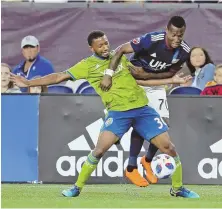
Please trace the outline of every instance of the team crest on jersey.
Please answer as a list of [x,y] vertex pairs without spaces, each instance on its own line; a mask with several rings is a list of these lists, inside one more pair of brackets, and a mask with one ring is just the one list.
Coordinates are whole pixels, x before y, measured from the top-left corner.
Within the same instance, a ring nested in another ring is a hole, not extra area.
[[131,41],[135,44],[139,44],[140,42],[140,38],[136,38]]
[[105,123],[106,127],[107,127],[113,123],[113,118],[108,118]]

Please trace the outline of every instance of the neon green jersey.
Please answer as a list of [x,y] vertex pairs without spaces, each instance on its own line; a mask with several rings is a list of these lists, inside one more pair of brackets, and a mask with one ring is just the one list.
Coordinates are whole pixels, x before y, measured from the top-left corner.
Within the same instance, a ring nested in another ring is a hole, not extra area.
[[109,91],[106,92],[101,90],[99,86],[102,79],[104,75],[105,70],[108,68],[110,60],[112,56],[112,53],[110,53],[110,59],[101,59],[93,55],[81,61],[66,71],[75,79],[86,79],[100,96],[107,110],[124,111],[137,108],[142,107],[148,104],[148,100],[146,96],[145,92],[142,88],[138,86],[135,80],[129,71],[127,65],[131,64],[126,57],[127,56],[122,56],[120,63],[114,74],[112,78],[112,86]]

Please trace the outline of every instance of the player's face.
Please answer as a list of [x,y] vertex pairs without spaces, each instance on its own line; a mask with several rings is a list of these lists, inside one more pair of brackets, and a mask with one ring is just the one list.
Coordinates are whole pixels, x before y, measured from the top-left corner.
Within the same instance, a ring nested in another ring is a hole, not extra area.
[[193,49],[190,56],[190,60],[192,65],[197,68],[203,66],[206,60],[206,58],[204,52],[201,48],[196,48],[194,49]]
[[169,47],[175,48],[179,47],[183,39],[183,38],[185,31],[186,27],[178,28],[172,25],[171,26],[170,25],[168,29],[167,27],[166,33],[168,44],[171,46]]
[[39,52],[39,46],[35,46],[37,47],[26,45],[28,46],[24,46],[22,49],[22,53],[26,60],[30,62],[33,62],[36,58],[36,57]]
[[10,72],[9,68],[5,66],[1,66],[1,86],[4,87],[8,86],[10,81],[9,78],[10,80]]
[[217,69],[215,73],[214,80],[215,80],[217,84],[222,84],[222,68],[218,68],[220,69]]
[[99,38],[93,40],[92,44],[91,48],[90,46],[92,52],[97,54],[98,56],[106,58],[109,57],[110,49],[109,41],[108,40],[106,36],[104,35],[103,37],[99,37]]

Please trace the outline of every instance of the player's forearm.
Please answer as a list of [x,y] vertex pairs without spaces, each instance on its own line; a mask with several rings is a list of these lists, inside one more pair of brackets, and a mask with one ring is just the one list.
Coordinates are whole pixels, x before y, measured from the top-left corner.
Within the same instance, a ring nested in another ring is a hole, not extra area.
[[28,81],[28,85],[29,87],[36,86],[46,86],[48,85],[60,83],[62,80],[58,77],[60,77],[59,74],[60,73],[54,73],[43,77],[31,80]]
[[157,80],[159,79],[155,80],[136,80],[137,84],[143,86],[153,86],[164,85],[171,84],[173,83],[172,78],[167,78],[169,79],[165,79]]
[[120,62],[121,59],[124,54],[126,54],[133,53],[134,51],[134,50],[131,45],[130,42],[126,42],[128,43],[123,44],[116,49],[115,51],[115,55],[113,56],[109,65],[109,69],[110,69],[115,71]]
[[124,54],[122,50],[118,50],[112,58],[109,65],[109,69],[116,71],[114,70],[116,70],[118,65],[119,65],[122,55]]
[[157,73],[150,73],[146,72],[143,77],[145,79],[143,80],[152,79],[165,79],[173,77],[175,74],[175,72],[171,72]]

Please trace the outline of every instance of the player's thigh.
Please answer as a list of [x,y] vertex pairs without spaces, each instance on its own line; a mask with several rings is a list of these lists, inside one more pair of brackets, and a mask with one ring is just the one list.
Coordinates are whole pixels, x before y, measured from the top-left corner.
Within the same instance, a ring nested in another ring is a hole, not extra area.
[[143,140],[143,137],[139,135],[139,134],[134,128],[131,133],[131,144],[132,142],[132,141]]
[[109,111],[105,118],[105,120],[100,132],[101,132],[100,137],[101,138],[102,136],[102,140],[107,137],[111,137],[112,134],[116,136],[116,140],[113,142],[115,143],[120,139],[121,139],[124,134],[129,130],[132,125],[133,120],[130,116],[130,114],[126,111],[122,112],[116,111]]
[[152,108],[148,106],[146,106],[138,117],[135,118],[135,121],[133,127],[138,133],[141,136],[146,140],[150,142],[153,138],[167,131],[168,131],[168,127],[157,112]]
[[152,88],[150,88],[146,90],[146,94],[149,100],[149,101],[148,105],[156,110],[162,118],[165,117],[165,118],[169,118],[168,102],[167,101],[166,92],[164,88],[163,87],[157,90],[152,90]]

